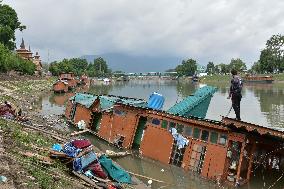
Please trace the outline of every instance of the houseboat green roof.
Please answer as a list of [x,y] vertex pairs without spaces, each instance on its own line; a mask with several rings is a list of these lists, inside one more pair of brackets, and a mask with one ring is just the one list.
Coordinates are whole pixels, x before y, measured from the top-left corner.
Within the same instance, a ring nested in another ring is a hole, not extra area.
[[118,102],[125,104],[130,105],[137,107],[147,107],[147,103],[145,100],[139,99],[131,98],[116,96],[109,95],[109,96],[106,95],[98,96],[90,94],[81,93],[77,93],[72,97],[69,99],[72,100],[79,104],[80,104],[86,107],[86,108],[90,108],[96,99],[99,99],[100,101],[100,108],[103,110],[109,109],[109,108],[113,107],[114,104]]
[[114,104],[118,102],[124,104],[131,105],[137,107],[145,107],[147,106],[147,102],[141,99],[137,99],[124,97],[116,96],[101,96],[99,97],[100,101],[100,106],[102,110],[108,109],[112,107]]
[[69,99],[72,100],[79,104],[80,104],[86,107],[86,108],[90,108],[91,106],[97,98],[98,97],[93,95],[81,93],[77,93],[72,97]]
[[206,115],[211,98],[213,94],[217,91],[217,87],[208,86],[204,86],[196,91],[196,92],[186,98],[180,102],[171,107],[167,112],[173,114],[184,116],[192,115],[198,117],[204,118]]

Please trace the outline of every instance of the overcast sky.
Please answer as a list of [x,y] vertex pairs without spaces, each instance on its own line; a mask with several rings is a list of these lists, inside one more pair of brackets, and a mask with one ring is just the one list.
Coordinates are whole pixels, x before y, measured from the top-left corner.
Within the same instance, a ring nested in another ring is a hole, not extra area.
[[22,33],[17,31],[17,47],[19,46],[20,40],[23,36],[28,45],[31,45],[32,51],[38,51],[46,62],[49,49],[50,55],[50,60],[59,60],[63,58],[77,57],[88,54],[119,53],[136,55],[180,57],[197,59],[200,64],[206,65],[210,61],[217,63],[228,63],[231,58],[242,58],[249,66],[259,58],[260,50],[264,48],[266,40],[273,34],[284,33],[284,0],[278,0],[152,0],[26,0],[4,0],[3,2],[13,7],[18,14],[19,20],[28,28]]

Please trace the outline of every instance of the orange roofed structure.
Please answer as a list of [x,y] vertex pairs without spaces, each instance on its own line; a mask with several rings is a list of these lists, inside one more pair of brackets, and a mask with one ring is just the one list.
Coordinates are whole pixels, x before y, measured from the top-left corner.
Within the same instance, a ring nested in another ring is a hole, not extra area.
[[23,39],[22,37],[22,41],[19,49],[16,50],[17,54],[22,58],[26,60],[32,61],[36,66],[36,74],[39,74],[41,72],[42,68],[41,60],[39,55],[37,51],[35,56],[34,57],[32,51],[31,53],[30,45],[28,51],[25,47],[25,44]]

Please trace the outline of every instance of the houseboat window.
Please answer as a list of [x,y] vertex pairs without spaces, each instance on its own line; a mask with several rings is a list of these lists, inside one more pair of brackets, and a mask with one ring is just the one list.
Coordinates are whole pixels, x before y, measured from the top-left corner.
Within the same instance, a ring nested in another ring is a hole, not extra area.
[[152,121],[152,124],[156,125],[160,125],[160,120],[159,119],[155,119],[155,117]]
[[184,132],[185,136],[192,136],[192,127],[190,126],[186,126],[188,127],[185,127],[184,131],[185,130]]
[[170,127],[171,128],[175,128],[176,127],[176,123],[172,122],[171,121],[169,125]]
[[210,137],[210,142],[214,144],[217,144],[218,138],[218,133],[216,132],[211,132]]
[[180,134],[182,134],[184,129],[184,125],[180,124],[177,124],[177,132]]
[[194,128],[193,134],[193,138],[198,139],[199,139],[200,135],[200,129],[198,128]]
[[164,120],[162,120],[162,124],[161,127],[165,129],[167,129],[168,123],[168,121]]
[[219,144],[224,145],[226,145],[227,139],[227,135],[225,134],[221,134],[219,140]]
[[209,132],[206,130],[202,130],[201,139],[201,140],[206,141],[208,141],[209,136]]
[[125,115],[125,112],[121,111],[117,109],[115,109],[114,112],[115,114],[120,115]]

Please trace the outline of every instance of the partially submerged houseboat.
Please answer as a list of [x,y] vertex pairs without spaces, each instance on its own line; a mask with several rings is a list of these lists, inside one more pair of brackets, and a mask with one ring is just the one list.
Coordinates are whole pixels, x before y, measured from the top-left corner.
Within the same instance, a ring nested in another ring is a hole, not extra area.
[[70,89],[72,89],[76,87],[78,83],[77,82],[75,78],[73,73],[61,73],[59,76],[58,82],[57,80],[56,83],[53,84],[53,91],[56,92],[66,92]]
[[[167,164],[171,164],[200,175],[205,178],[216,180],[222,180],[233,185],[240,185],[248,182],[251,178],[252,172],[258,171],[260,167],[268,171],[276,171],[284,168],[284,154],[283,147],[284,135],[283,131],[278,130],[236,120],[225,117],[220,121],[209,120],[202,117],[204,114],[198,105],[204,103],[208,102],[209,94],[213,92],[209,88],[207,92],[201,93],[197,91],[195,95],[190,96],[183,101],[166,111],[149,107],[149,103],[142,99],[137,99],[125,97],[106,95],[98,96],[79,93],[69,99],[65,113],[66,117],[71,123],[75,124],[83,120],[87,128],[91,129],[93,134],[119,147],[127,149],[138,149],[141,155]],[[187,105],[190,111],[184,109]],[[201,113],[200,117],[193,116]],[[203,100],[198,99],[198,94]]]

